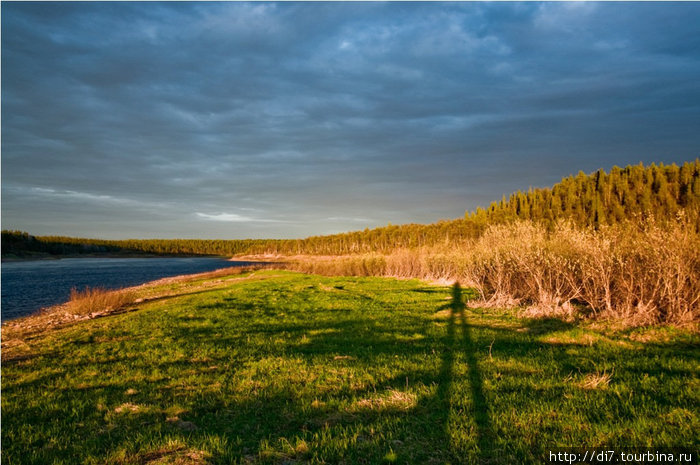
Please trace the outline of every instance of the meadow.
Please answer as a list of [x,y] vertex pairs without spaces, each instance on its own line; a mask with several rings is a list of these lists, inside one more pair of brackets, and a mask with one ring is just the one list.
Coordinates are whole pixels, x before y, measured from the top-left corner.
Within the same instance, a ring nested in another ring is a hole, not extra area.
[[475,289],[380,277],[327,277],[280,270],[250,270],[234,275],[221,273],[180,281],[169,281],[138,289],[118,311],[44,329],[31,328],[31,321],[3,327],[2,400],[2,460],[4,464],[109,464],[478,463],[544,463],[550,449],[568,447],[603,447],[614,449],[677,447],[697,451],[699,445],[700,357],[698,332],[675,326],[628,327],[600,321],[523,317],[521,311],[475,307]]
[[533,315],[570,319],[579,317],[623,320],[630,326],[655,324],[696,325],[700,322],[700,159],[680,165],[642,164],[568,177],[551,187],[519,191],[458,218],[425,225],[415,224],[395,225],[331,235],[279,240],[221,240],[161,239],[112,241],[54,236],[36,237],[20,231],[2,231],[3,257],[17,259],[44,256],[59,257],[77,253],[126,254],[223,255],[254,259],[284,261],[289,269],[325,275],[386,276],[463,282],[477,289],[482,305],[496,308],[518,305],[527,307]]
[[285,258],[288,269],[325,275],[386,276],[467,283],[478,291],[480,305],[496,308],[522,306],[532,316],[554,317],[569,320],[581,318],[617,321],[629,326],[668,324],[696,327],[700,319],[700,237],[698,216],[660,225],[652,221],[592,229],[583,229],[561,220],[550,229],[533,221],[519,221],[504,225],[490,225],[479,238],[455,244],[409,249],[397,249],[385,254],[376,253],[318,257],[305,255]]

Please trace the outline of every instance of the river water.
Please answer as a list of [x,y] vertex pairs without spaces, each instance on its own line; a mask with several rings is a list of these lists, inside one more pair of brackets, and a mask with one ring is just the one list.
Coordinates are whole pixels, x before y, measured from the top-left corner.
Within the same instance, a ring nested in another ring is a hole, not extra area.
[[226,267],[247,265],[252,262],[234,262],[219,258],[70,258],[55,260],[44,260],[13,262],[6,262],[1,264],[1,317],[3,321],[30,314],[42,308],[68,301],[72,288],[83,289],[87,286],[113,289],[131,286],[166,277],[210,271]]

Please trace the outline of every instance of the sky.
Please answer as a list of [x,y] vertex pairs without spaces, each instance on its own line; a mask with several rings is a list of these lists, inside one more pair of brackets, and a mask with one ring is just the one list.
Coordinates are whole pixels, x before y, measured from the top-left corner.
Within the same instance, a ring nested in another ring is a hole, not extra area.
[[456,217],[519,189],[551,186],[567,175],[644,162],[682,163],[700,157],[700,3],[343,3],[189,3],[3,2],[1,8],[1,191],[2,229],[21,229],[32,234],[108,238],[294,238],[405,223],[427,223]]

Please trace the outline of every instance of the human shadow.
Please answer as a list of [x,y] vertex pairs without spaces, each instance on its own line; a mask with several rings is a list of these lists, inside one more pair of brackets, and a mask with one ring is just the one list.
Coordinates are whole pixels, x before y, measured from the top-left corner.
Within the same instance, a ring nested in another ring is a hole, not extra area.
[[[81,453],[105,457],[129,443],[139,464],[149,462],[152,452],[143,437],[172,437],[191,448],[212,450],[211,463],[301,463],[320,460],[326,463],[498,463],[535,462],[542,450],[536,448],[528,455],[519,450],[527,440],[498,420],[512,407],[502,399],[516,389],[523,409],[536,402],[555,408],[584,374],[597,370],[599,351],[593,347],[542,340],[542,336],[569,328],[568,324],[554,319],[519,320],[511,325],[497,325],[479,311],[465,307],[470,292],[456,284],[450,289],[440,287],[441,293],[421,293],[420,307],[403,309],[406,304],[363,306],[363,312],[354,310],[361,299],[357,292],[335,292],[332,306],[315,308],[285,306],[262,295],[257,298],[229,296],[202,302],[193,299],[186,310],[158,320],[157,336],[170,349],[162,360],[142,356],[147,347],[161,350],[160,341],[143,332],[137,341],[103,341],[110,333],[90,339],[79,337],[45,362],[58,362],[66,355],[94,343],[100,350],[61,365],[63,369],[81,376],[78,383],[63,382],[66,371],[48,372],[42,379],[20,372],[21,363],[7,366],[15,372],[3,372],[3,395],[43,398],[50,395],[51,402],[3,407],[11,426],[3,429],[3,443],[12,446],[8,462],[21,449],[35,454],[20,463],[49,463],[60,458],[68,463]],[[67,446],[60,450],[47,449],[41,439],[20,441],[18,424],[48,424],[61,414],[76,426],[64,431]],[[600,399],[607,407],[584,414],[590,425],[607,424],[609,416],[634,419],[636,405],[604,390],[586,393],[586,399]],[[667,352],[655,346],[633,354],[644,358],[628,366],[633,374],[645,372],[655,365],[676,366],[657,362],[662,355],[668,361],[678,348],[672,345]],[[541,373],[555,383],[515,383],[511,380]],[[604,355],[608,365],[629,357],[631,348]],[[684,409],[683,401],[669,395],[655,403]],[[671,379],[682,379],[684,372],[668,372]],[[624,370],[617,370],[613,383],[625,376]],[[105,374],[90,381],[89,372]],[[546,426],[532,425],[535,433]]]
[[[452,287],[452,300],[450,306],[450,315],[448,325],[448,338],[454,348],[462,353],[467,364],[469,385],[471,396],[471,413],[476,427],[477,443],[482,462],[487,462],[493,453],[493,435],[488,406],[483,386],[483,377],[476,356],[476,345],[472,337],[471,328],[465,313],[465,305],[460,284],[456,281]],[[443,359],[443,367],[449,364],[453,367],[443,369],[453,371],[455,356],[451,351],[447,351]],[[444,425],[445,433],[449,436],[448,423]],[[457,321],[458,322],[461,335],[456,334]]]

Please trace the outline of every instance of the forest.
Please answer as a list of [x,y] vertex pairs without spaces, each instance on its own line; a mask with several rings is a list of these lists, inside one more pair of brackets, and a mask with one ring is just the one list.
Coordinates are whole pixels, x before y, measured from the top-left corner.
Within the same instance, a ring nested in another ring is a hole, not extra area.
[[224,256],[266,254],[271,255],[339,255],[373,253],[389,253],[398,249],[413,249],[427,247],[456,245],[480,237],[489,226],[521,220],[531,220],[550,230],[561,220],[568,220],[578,227],[598,229],[602,227],[654,218],[656,222],[676,221],[678,214],[695,216],[700,209],[700,159],[680,165],[672,164],[631,165],[624,168],[614,167],[607,173],[601,169],[591,174],[580,173],[565,178],[551,188],[531,188],[526,192],[518,191],[487,206],[465,214],[464,218],[440,221],[432,224],[389,225],[377,228],[332,235],[280,240],[273,239],[211,240],[187,239],[150,239],[108,240],[53,236],[34,236],[22,231],[2,230],[2,257],[22,257],[36,253],[55,255],[96,254],[213,255]]

